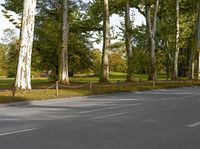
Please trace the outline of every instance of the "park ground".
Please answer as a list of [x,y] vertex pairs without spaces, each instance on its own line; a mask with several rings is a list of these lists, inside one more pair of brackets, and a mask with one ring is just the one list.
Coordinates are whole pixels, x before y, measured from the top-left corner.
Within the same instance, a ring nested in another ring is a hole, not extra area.
[[126,73],[118,73],[114,72],[116,73],[111,73],[109,83],[103,84],[98,83],[98,77],[91,74],[80,74],[75,76],[70,79],[71,84],[67,86],[62,86],[64,85],[59,86],[58,93],[55,89],[55,82],[48,81],[48,78],[32,78],[32,86],[33,90],[24,92],[25,91],[20,91],[16,92],[15,97],[13,97],[13,89],[14,79],[12,78],[0,77],[0,103],[19,102],[23,101],[38,100],[42,100],[58,98],[62,98],[78,96],[85,96],[98,94],[113,93],[118,92],[137,91],[155,89],[167,88],[171,88],[183,86],[192,86],[194,85],[199,86],[200,82],[196,81],[189,81],[184,78],[179,79],[181,80],[175,81],[170,81],[167,79],[165,74],[158,74],[158,79],[154,87],[152,81],[147,81],[147,75],[143,74],[134,76],[134,82],[126,82]]
[[162,89],[143,91],[139,91],[101,95],[82,97],[74,97],[70,100],[60,99],[46,101],[28,102],[21,104],[12,104],[0,105],[0,148],[3,149],[74,149],[200,149],[200,144],[199,140],[200,136],[200,120],[199,116],[200,110],[200,87],[182,87],[180,88]]

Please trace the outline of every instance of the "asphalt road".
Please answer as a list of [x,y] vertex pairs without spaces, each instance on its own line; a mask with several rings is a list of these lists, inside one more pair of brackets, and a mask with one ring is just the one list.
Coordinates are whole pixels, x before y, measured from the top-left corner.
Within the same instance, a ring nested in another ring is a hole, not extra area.
[[80,98],[73,98],[69,100],[63,100],[44,102],[38,102],[28,103],[20,105],[16,104],[6,105],[0,106],[0,149],[200,149],[200,87],[195,87],[193,88],[184,88],[138,92],[120,93],[108,95],[96,96]]

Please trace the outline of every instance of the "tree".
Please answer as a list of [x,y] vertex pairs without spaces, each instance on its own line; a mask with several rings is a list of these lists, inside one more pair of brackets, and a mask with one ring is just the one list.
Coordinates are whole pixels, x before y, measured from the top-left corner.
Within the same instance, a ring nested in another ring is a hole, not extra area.
[[147,49],[148,38],[146,32],[146,26],[144,25],[140,26],[136,26],[133,31],[134,32],[133,41],[132,41],[134,46],[133,55],[134,71],[136,73],[148,73],[149,61],[149,49]]
[[125,41],[126,45],[127,57],[127,63],[128,63],[127,67],[128,65],[127,70],[127,81],[132,81],[133,72],[132,65],[132,48],[131,44],[130,29],[130,9],[129,0],[126,0],[125,13]]
[[176,0],[176,33],[175,48],[174,60],[173,73],[173,79],[177,79],[178,77],[178,63],[179,49],[179,35],[180,31],[179,16],[179,0]]
[[198,75],[198,79],[200,79],[200,1],[197,5],[197,10],[198,8],[197,13],[198,13],[197,22],[197,40],[198,54],[198,67],[197,65],[198,72],[197,70]]
[[69,5],[68,0],[63,0],[63,5],[62,3],[63,10],[62,27],[62,45],[61,50],[62,48],[61,67],[61,82],[67,84],[69,83],[68,65],[68,44],[69,28],[69,24],[68,13],[68,9]]
[[23,9],[22,29],[21,32],[20,47],[19,58],[18,62],[16,78],[15,85],[16,88],[23,89],[31,89],[31,62],[32,48],[34,29],[35,16],[36,0],[24,0]]
[[145,12],[147,31],[149,39],[150,49],[150,61],[151,59],[150,65],[151,65],[150,67],[149,80],[155,80],[156,78],[156,60],[155,51],[156,47],[155,40],[155,36],[157,27],[156,24],[157,26],[156,20],[157,22],[157,16],[158,10],[159,0],[154,0],[153,20],[151,20],[151,3],[147,0],[146,1],[145,8]]
[[[174,0],[170,0],[168,1],[160,1],[160,5],[159,3],[161,10],[160,8],[158,14],[157,29],[157,33],[156,40],[160,49],[161,50],[162,50],[165,55],[164,64],[167,78],[170,78],[170,74],[172,74],[173,60],[174,50],[175,38],[174,33],[175,35],[175,23],[170,23],[175,21],[175,9],[171,9],[172,7],[175,8],[175,5]],[[158,58],[159,60],[159,57]],[[158,62],[157,63],[158,65]]]
[[104,0],[104,11],[103,28],[103,47],[102,51],[101,66],[100,78],[100,82],[108,82],[109,76],[109,68],[108,55],[107,51],[108,52],[110,41],[110,35],[109,30],[110,26],[109,19],[109,5],[108,0]]

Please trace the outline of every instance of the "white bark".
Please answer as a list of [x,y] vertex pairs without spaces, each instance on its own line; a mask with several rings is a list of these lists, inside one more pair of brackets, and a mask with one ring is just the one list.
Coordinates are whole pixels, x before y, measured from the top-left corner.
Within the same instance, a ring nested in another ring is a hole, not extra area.
[[64,83],[69,83],[68,66],[68,42],[69,26],[68,15],[68,11],[69,5],[68,0],[63,0],[63,12],[62,29],[62,56],[61,60],[62,58],[61,74],[61,82]]
[[107,82],[109,78],[109,66],[108,55],[108,51],[110,43],[110,35],[109,31],[110,29],[109,12],[109,5],[108,0],[104,0],[104,13],[103,30],[103,45],[102,56],[101,67],[100,82]]
[[198,51],[198,79],[200,79],[200,51]]
[[19,89],[31,89],[31,62],[32,48],[34,32],[35,13],[36,4],[36,0],[24,0],[23,11],[23,16],[21,34],[20,45],[20,49],[18,63],[17,72],[16,76],[15,87]]
[[192,46],[190,58],[190,62],[189,73],[189,79],[192,79],[190,80],[194,79],[194,71],[195,67],[194,60],[194,47],[192,42],[191,40],[192,45],[190,46]]
[[155,8],[154,9],[153,22],[151,34],[151,62],[152,76],[154,81],[156,78],[156,60],[155,51],[156,47],[155,42],[155,36],[157,28],[157,16],[158,10],[159,0],[155,0],[154,5]]
[[198,6],[198,18],[197,22],[198,20],[197,26],[198,24],[197,31],[197,40],[198,54],[198,66],[197,67],[198,71],[197,69],[198,75],[198,79],[200,79],[200,5],[199,2],[197,8]]
[[146,7],[146,16],[147,28],[149,36],[150,51],[151,63],[150,74],[149,79],[154,80],[156,79],[156,60],[155,51],[156,47],[155,42],[155,36],[157,28],[157,16],[158,10],[159,0],[154,0],[154,10],[153,19],[152,21],[154,22],[151,22],[151,16],[150,12],[151,13],[150,7],[148,4]]
[[179,50],[179,40],[180,28],[179,19],[180,21],[179,16],[179,0],[176,0],[176,37],[175,48],[174,63],[174,64],[173,79],[177,79],[178,77],[178,64]]

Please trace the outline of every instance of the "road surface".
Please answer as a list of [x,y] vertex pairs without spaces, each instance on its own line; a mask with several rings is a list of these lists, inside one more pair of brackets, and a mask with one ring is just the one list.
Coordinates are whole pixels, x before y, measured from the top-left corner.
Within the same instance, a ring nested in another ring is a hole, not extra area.
[[107,95],[67,99],[67,100],[62,99],[43,102],[35,102],[23,104],[18,104],[0,105],[0,149],[200,149],[200,87],[195,87],[191,88],[183,88],[137,92],[119,93]]

